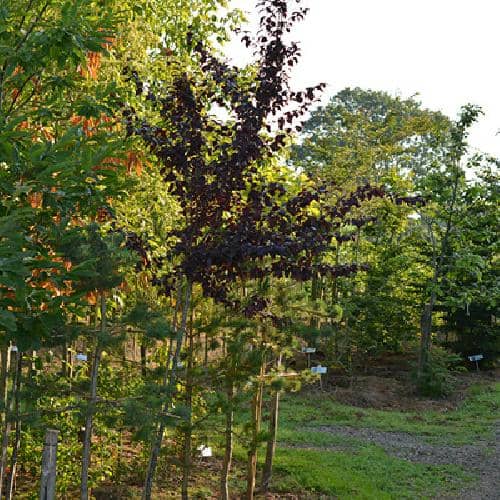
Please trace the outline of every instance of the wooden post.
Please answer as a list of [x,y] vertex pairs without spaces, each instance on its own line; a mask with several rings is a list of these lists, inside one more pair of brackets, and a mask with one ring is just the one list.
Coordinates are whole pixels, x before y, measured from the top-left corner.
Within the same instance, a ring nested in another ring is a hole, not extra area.
[[58,438],[59,430],[46,429],[45,440],[42,457],[42,470],[40,492],[40,500],[54,500],[56,491],[56,462]]

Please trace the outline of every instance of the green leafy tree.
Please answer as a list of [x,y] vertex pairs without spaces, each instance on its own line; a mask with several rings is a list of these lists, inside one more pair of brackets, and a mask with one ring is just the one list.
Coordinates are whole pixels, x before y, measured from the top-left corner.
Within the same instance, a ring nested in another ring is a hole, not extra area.
[[424,293],[424,306],[421,318],[420,347],[418,369],[418,379],[426,380],[425,372],[429,369],[429,357],[432,341],[433,315],[446,271],[453,259],[453,240],[460,230],[460,221],[463,216],[462,196],[466,187],[466,179],[463,164],[464,158],[467,152],[467,138],[469,128],[476,120],[481,111],[477,108],[469,105],[464,107],[458,120],[453,125],[450,135],[447,155],[443,163],[439,162],[434,163],[428,173],[418,184],[423,196],[429,201],[426,206],[421,212],[421,219],[424,231],[426,232],[430,258],[431,276],[427,282]]
[[[311,298],[326,300],[341,309],[342,316],[332,330],[326,343],[335,362],[345,367],[351,367],[353,351],[357,356],[378,353],[385,349],[399,349],[404,341],[416,335],[419,293],[422,279],[419,275],[427,270],[418,261],[418,252],[413,251],[411,215],[414,210],[402,201],[409,198],[403,193],[415,192],[415,182],[426,175],[429,164],[439,162],[447,152],[445,142],[451,122],[441,114],[424,109],[417,100],[393,97],[386,93],[355,88],[342,90],[325,106],[314,111],[306,124],[298,145],[293,148],[291,162],[317,181],[325,179],[335,182],[339,193],[346,192],[366,183],[381,183],[394,195],[395,204],[388,200],[379,200],[356,211],[352,224],[336,236],[339,243],[330,258],[337,263],[353,261],[369,265],[366,271],[359,273],[353,278],[335,278],[328,283],[313,284]],[[362,228],[356,226],[356,219],[371,218],[374,222]]]
[[495,319],[499,298],[498,261],[498,235],[496,229],[498,218],[498,160],[476,155],[468,163],[473,172],[473,178],[469,180],[461,195],[461,205],[456,224],[456,229],[450,239],[452,257],[448,262],[440,291],[440,309],[444,313],[442,329],[446,336],[446,344],[464,356],[482,353],[485,357],[485,363],[493,366],[500,350],[498,325]]
[[312,112],[311,116],[304,126],[303,135],[298,145],[293,148],[292,161],[313,176],[334,181],[344,188],[348,188],[368,182],[386,182],[393,169],[401,175],[404,171],[419,172],[424,171],[429,159],[443,154],[441,140],[449,126],[449,120],[440,113],[423,109],[417,100],[394,97],[385,92],[346,88],[333,97],[327,105]]
[[[114,105],[113,86],[96,81],[95,76],[100,56],[109,47],[113,18],[105,3],[97,4],[89,0],[78,0],[74,2],[32,0],[21,2],[5,0],[1,3],[0,16],[0,214],[2,220],[0,282],[0,326],[3,331],[3,358],[8,359],[7,345],[10,341],[18,348],[16,377],[11,391],[15,400],[15,416],[4,414],[2,446],[2,475],[4,470],[10,422],[13,417],[16,431],[11,460],[11,471],[7,487],[7,497],[11,498],[20,441],[19,396],[23,373],[22,366],[24,352],[44,346],[61,346],[79,330],[69,325],[68,319],[81,317],[88,306],[83,288],[96,271],[92,269],[96,255],[85,254],[87,230],[96,234],[88,224],[108,209],[110,197],[121,190],[119,170],[112,158],[123,152],[123,143],[109,126],[111,110]],[[2,376],[5,388],[7,376]]]

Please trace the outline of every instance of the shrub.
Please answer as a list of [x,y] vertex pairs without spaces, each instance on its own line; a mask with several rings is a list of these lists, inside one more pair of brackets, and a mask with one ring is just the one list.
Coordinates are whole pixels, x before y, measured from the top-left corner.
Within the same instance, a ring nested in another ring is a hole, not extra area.
[[450,352],[440,347],[433,347],[429,355],[428,362],[424,371],[419,375],[415,369],[413,376],[415,380],[417,391],[420,395],[428,397],[442,397],[451,393],[455,385],[455,374],[460,371],[465,371],[465,369],[461,364],[463,360],[459,355]]

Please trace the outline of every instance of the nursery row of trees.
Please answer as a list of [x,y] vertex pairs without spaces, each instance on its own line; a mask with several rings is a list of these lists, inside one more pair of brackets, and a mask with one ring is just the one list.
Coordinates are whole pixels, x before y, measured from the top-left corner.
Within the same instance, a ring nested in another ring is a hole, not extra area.
[[381,92],[345,89],[301,123],[325,85],[298,91],[289,87],[289,76],[301,53],[297,44],[288,41],[291,28],[308,13],[297,1],[259,0],[260,30],[256,35],[240,34],[256,60],[244,69],[230,65],[221,57],[221,46],[242,25],[241,13],[228,9],[225,0],[3,0],[0,11],[0,271],[1,416],[0,495],[10,499],[18,491],[37,492],[43,435],[48,427],[60,431],[57,497],[88,499],[92,490],[109,483],[140,487],[144,499],[153,498],[155,481],[160,489],[176,483],[183,498],[188,498],[194,458],[200,446],[212,445],[221,461],[220,496],[229,499],[234,448],[246,450],[246,498],[253,498],[257,480],[257,453],[266,450],[259,488],[270,488],[281,393],[315,380],[299,353],[303,346],[314,346],[324,366],[350,373],[368,358],[386,351],[418,351],[416,382],[421,391],[444,391],[441,364],[450,361],[431,345],[436,336],[461,355],[483,352],[491,361],[499,350],[494,312],[498,295],[496,219],[498,199],[497,160],[468,152],[467,132],[481,112],[473,106],[464,106],[457,121],[422,108],[416,100],[395,98]]

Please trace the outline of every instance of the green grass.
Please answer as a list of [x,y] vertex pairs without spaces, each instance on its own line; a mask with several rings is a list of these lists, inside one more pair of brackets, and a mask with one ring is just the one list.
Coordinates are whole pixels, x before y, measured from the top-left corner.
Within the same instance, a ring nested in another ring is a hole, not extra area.
[[500,419],[500,382],[488,386],[474,386],[470,388],[468,397],[455,411],[440,412],[436,411],[416,412],[388,411],[352,407],[338,403],[332,396],[316,393],[293,395],[287,395],[283,400],[280,421],[285,428],[303,430],[305,424],[308,430],[314,430],[314,427],[325,425],[346,425],[354,427],[369,427],[384,431],[396,431],[422,435],[429,442],[460,445],[472,443],[478,439],[486,439],[491,437],[494,423]]
[[[298,439],[293,439],[293,444],[312,446],[312,448],[291,448],[292,441],[288,441],[287,445],[280,444],[277,449],[274,464],[273,491],[287,493],[302,494],[304,498],[316,498],[323,495],[342,499],[377,500],[431,498],[444,489],[450,493],[474,478],[456,466],[436,466],[412,463],[389,456],[383,449],[377,446],[357,443],[354,448],[344,451],[334,451],[319,449],[313,449],[317,445],[322,446],[353,445],[353,440],[331,436],[318,432],[305,431],[298,434]],[[246,457],[246,452],[241,446],[235,446],[235,458],[243,463]],[[234,483],[238,489],[243,490],[244,482]],[[259,454],[259,464],[262,465],[264,452]]]
[[279,476],[274,488],[278,491],[304,492],[330,495],[344,499],[368,499],[372,500],[430,498],[445,487],[449,493],[470,478],[457,467],[451,466],[441,467],[416,464],[390,457],[382,450],[375,446],[367,446],[355,454],[343,452],[331,452],[315,450],[277,449],[275,466]]
[[320,432],[313,430],[305,429],[299,429],[293,426],[291,427],[284,423],[279,430],[279,444],[303,447],[328,448],[348,448],[354,451],[358,449],[361,445],[358,439],[336,435],[335,433],[324,432]]

